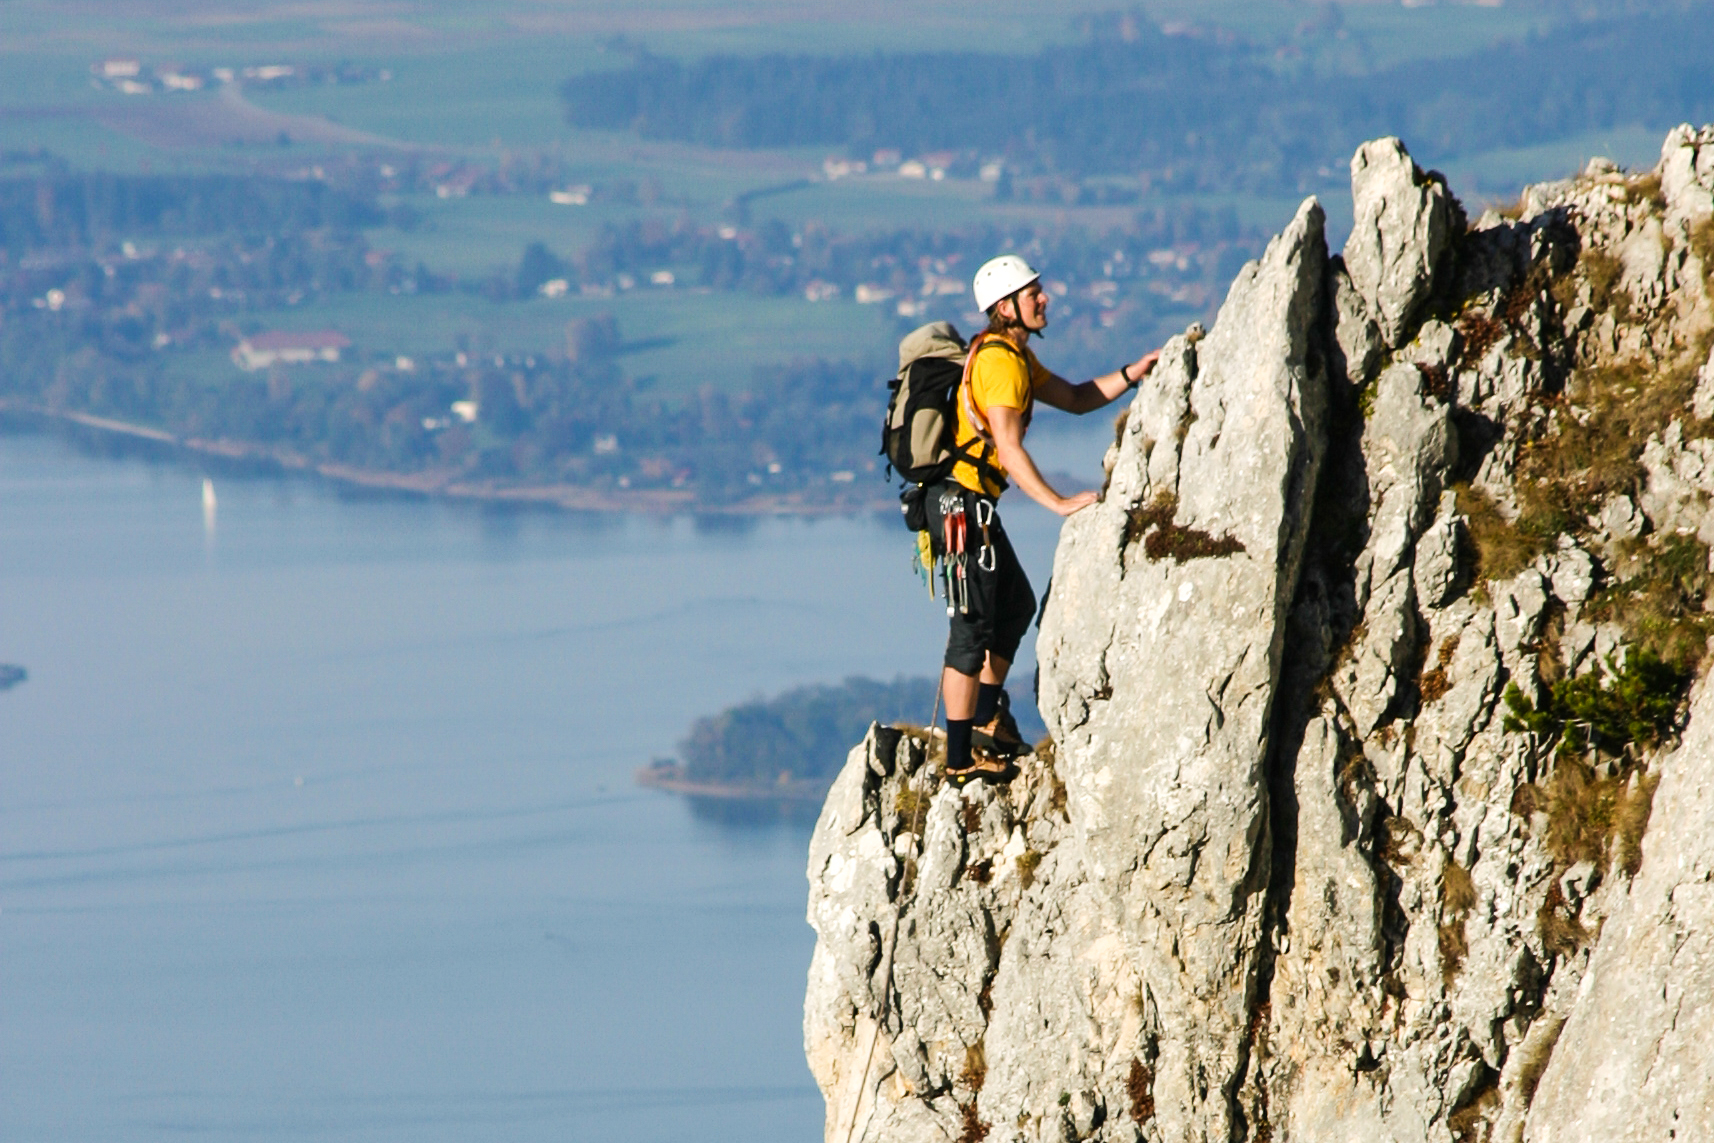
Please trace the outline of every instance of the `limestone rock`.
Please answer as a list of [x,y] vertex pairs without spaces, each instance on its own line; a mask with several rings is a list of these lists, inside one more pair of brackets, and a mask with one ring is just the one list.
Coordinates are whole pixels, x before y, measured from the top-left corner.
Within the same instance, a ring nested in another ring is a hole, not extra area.
[[1666,202],[1666,224],[1670,227],[1697,220],[1714,212],[1714,129],[1705,127],[1699,131],[1686,124],[1671,130],[1663,144],[1661,160],[1661,190]]
[[[1038,646],[1040,706],[1058,747],[1081,859],[1098,888],[1123,970],[1136,975],[1163,1024],[1195,1020],[1205,1031],[1195,1048],[1169,1041],[1153,1068],[1156,1114],[1168,1128],[1225,1136],[1226,1096],[1240,1072],[1263,900],[1266,810],[1262,764],[1281,647],[1281,619],[1293,591],[1320,453],[1326,382],[1312,351],[1326,261],[1320,208],[1310,201],[1258,262],[1242,270],[1207,338],[1196,347],[1196,372],[1170,367],[1136,401],[1148,411],[1184,408],[1182,445],[1157,414],[1126,439],[1106,500],[1070,521],[1063,534]],[[1155,559],[1131,522],[1153,505],[1172,505],[1156,532],[1169,539]],[[1228,554],[1197,556],[1191,544],[1194,534],[1233,544]],[[1149,704],[1108,701],[1119,693],[1153,695]]]
[[1714,691],[1704,685],[1692,707],[1691,728],[1682,746],[1663,761],[1641,868],[1626,902],[1607,920],[1602,937],[1530,1106],[1524,1138],[1531,1143],[1625,1143],[1629,1141],[1714,1138],[1714,1068],[1710,1067],[1710,1045],[1714,1045],[1714,830]]
[[1714,419],[1714,346],[1711,346],[1708,360],[1698,369],[1697,382],[1692,401],[1692,415],[1699,420]]
[[[1685,236],[1707,200],[1714,132],[1674,131],[1652,176],[1630,176],[1608,162],[1524,194],[1524,218],[1487,217],[1466,233],[1443,185],[1419,173],[1396,139],[1365,144],[1352,164],[1358,223],[1342,259],[1328,257],[1313,201],[1236,279],[1207,337],[1175,336],[1129,406],[1102,500],[1065,523],[1038,642],[1039,703],[1053,740],[1006,788],[941,786],[932,737],[871,733],[834,783],[810,848],[810,920],[818,935],[805,1002],[805,1050],[828,1104],[827,1139],[880,1141],[1429,1141],[1714,1138],[1714,1025],[1714,692],[1700,691],[1676,751],[1607,742],[1580,752],[1556,727],[1555,680],[1594,684],[1663,630],[1690,647],[1706,620],[1703,563],[1714,536],[1714,437],[1707,436],[1714,306]],[[1555,470],[1598,455],[1624,457],[1601,473]]]
[[1440,511],[1434,525],[1418,537],[1412,571],[1412,580],[1419,604],[1430,609],[1442,607],[1456,596],[1463,585],[1464,570],[1461,564],[1461,554],[1466,543],[1464,518],[1457,513],[1455,501],[1449,504],[1443,495]]
[[1453,212],[1444,185],[1425,176],[1397,138],[1386,138],[1363,144],[1351,161],[1355,223],[1343,254],[1346,271],[1387,345],[1399,345],[1433,289],[1438,268],[1452,238]]
[[1385,348],[1378,328],[1363,297],[1356,288],[1341,258],[1335,258],[1329,269],[1327,285],[1329,307],[1334,316],[1335,330],[1333,346],[1337,351],[1335,372],[1357,389],[1366,385],[1372,376]]

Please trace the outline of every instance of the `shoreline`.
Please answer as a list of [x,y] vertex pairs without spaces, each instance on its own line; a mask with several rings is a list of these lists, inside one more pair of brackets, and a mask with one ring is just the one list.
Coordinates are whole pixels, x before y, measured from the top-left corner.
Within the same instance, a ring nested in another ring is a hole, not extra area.
[[706,798],[734,802],[819,804],[824,801],[834,779],[785,778],[775,783],[745,783],[699,782],[686,778],[684,766],[674,763],[654,763],[635,770],[634,779],[638,785],[697,798]]
[[315,476],[350,487],[478,502],[542,506],[571,511],[613,512],[652,515],[700,515],[816,517],[862,514],[894,508],[893,496],[825,502],[810,501],[800,494],[757,496],[722,504],[701,503],[694,492],[667,489],[612,491],[567,484],[509,484],[492,480],[466,480],[449,471],[398,473],[319,461],[292,450],[228,440],[178,436],[152,427],[86,413],[59,410],[0,397],[0,414],[34,418],[155,444],[183,453],[274,467],[282,473]]

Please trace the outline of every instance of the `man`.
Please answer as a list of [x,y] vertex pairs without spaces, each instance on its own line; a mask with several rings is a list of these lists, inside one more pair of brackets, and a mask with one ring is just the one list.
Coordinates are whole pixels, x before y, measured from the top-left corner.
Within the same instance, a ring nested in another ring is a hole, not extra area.
[[944,663],[943,690],[947,716],[947,773],[955,782],[977,777],[1005,780],[1013,774],[1012,759],[1027,750],[1010,715],[1003,685],[1017,648],[1036,611],[1035,595],[994,510],[1009,481],[1047,509],[1065,517],[1098,500],[1094,491],[1063,497],[1042,476],[1023,443],[1037,401],[1078,415],[1102,408],[1135,386],[1156,365],[1158,350],[1106,375],[1075,385],[1044,369],[1028,346],[1030,338],[1046,329],[1050,299],[1036,273],[1021,257],[1004,254],[983,264],[972,283],[978,307],[989,316],[989,328],[972,342],[959,394],[956,445],[963,457],[943,484],[931,488],[925,498],[933,537],[964,536],[966,588],[954,605]]

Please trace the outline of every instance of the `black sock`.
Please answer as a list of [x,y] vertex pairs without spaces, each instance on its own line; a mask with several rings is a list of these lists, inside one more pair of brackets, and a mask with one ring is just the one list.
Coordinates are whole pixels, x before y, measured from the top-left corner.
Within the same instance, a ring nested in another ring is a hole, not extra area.
[[965,770],[971,766],[971,738],[973,721],[969,719],[957,719],[947,718],[947,755],[946,768],[950,771]]
[[999,708],[1003,691],[1003,684],[979,683],[978,693],[973,722],[977,725],[985,725],[992,720]]

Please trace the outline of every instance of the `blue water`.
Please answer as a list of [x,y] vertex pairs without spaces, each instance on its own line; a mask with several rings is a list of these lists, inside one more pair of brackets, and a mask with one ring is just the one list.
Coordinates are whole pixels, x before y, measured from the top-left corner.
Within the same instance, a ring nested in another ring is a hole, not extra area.
[[[49,438],[0,438],[0,661],[27,666],[29,681],[0,695],[0,1138],[12,1143],[162,1139],[804,1141],[820,1138],[823,1105],[801,1057],[801,998],[813,937],[803,919],[805,826],[704,821],[678,799],[632,785],[635,767],[670,752],[695,716],[800,683],[934,671],[945,629],[908,568],[908,537],[893,519],[727,523],[512,513],[402,498],[350,498],[316,482],[216,477],[216,522],[204,527],[200,473],[189,467],[86,457]],[[1021,504],[1007,522],[1039,588],[1045,582],[1057,521]],[[1099,463],[1095,436],[1042,441],[1045,455]],[[1028,700],[1031,660],[1021,655],[1014,695]]]

